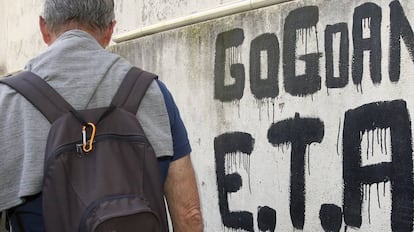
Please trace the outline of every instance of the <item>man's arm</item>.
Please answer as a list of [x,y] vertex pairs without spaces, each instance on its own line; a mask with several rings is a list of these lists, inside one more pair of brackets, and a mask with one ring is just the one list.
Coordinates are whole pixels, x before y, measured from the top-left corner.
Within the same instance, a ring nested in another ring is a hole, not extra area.
[[190,155],[187,155],[182,158],[171,162],[168,172],[168,175],[164,186],[164,190],[168,205],[169,210],[173,225],[174,232],[203,232],[203,221],[200,207],[200,203],[196,180],[190,157]]

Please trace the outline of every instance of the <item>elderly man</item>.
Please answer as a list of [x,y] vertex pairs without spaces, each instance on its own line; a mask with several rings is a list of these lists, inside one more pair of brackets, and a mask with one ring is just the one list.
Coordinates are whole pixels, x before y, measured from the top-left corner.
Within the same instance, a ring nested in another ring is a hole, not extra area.
[[[40,29],[44,42],[49,46],[47,50],[28,62],[25,69],[38,75],[50,85],[69,103],[77,110],[104,107],[108,106],[121,82],[132,65],[122,58],[103,49],[109,44],[115,24],[113,0],[45,0],[43,13],[39,20]],[[10,87],[0,83],[0,146],[2,146],[0,168],[0,211],[8,209],[11,225],[14,231],[44,231],[42,223],[41,194],[45,146],[50,124],[42,114],[23,97]],[[162,180],[174,231],[188,231],[195,232],[203,230],[199,199],[195,176],[190,157],[191,150],[184,125],[171,95],[163,83],[157,80],[150,85],[138,111],[137,117],[149,141],[158,157],[172,156],[172,159],[158,159]]]

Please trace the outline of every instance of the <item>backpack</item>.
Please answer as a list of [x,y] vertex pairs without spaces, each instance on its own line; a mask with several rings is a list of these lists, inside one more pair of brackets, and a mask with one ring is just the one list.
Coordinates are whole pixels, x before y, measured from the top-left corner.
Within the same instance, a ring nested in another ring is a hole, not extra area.
[[51,124],[46,146],[42,192],[41,197],[44,226],[47,232],[131,232],[142,231],[149,232],[156,231],[164,232],[168,231],[167,217],[159,168],[155,154],[145,135],[136,115],[140,103],[147,89],[156,76],[134,67],[127,74],[116,93],[109,107],[81,110],[76,110],[68,103],[49,85],[41,78],[30,72],[22,72],[13,77],[1,80],[1,82],[13,88],[21,94],[39,110],[48,120]]

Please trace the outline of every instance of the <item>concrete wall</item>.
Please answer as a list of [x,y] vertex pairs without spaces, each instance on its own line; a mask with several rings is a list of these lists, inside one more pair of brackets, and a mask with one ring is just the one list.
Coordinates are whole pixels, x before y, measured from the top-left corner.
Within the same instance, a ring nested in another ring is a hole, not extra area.
[[[2,9],[3,13],[0,17],[3,22],[2,29],[2,53],[0,57],[0,65],[4,66],[3,71],[5,73],[14,72],[23,68],[25,63],[32,57],[40,51],[44,49],[45,47],[42,42],[38,28],[38,18],[41,6],[40,1],[2,1],[3,6]],[[3,36],[7,37],[3,42]]]
[[118,26],[116,32],[120,33],[155,24],[159,22],[184,16],[189,15],[193,13],[200,12],[235,2],[241,2],[236,0],[209,0],[211,1],[195,0],[190,1],[188,0],[121,0],[116,2],[116,7]]
[[[38,27],[38,17],[41,13],[43,0],[33,0],[29,1],[21,0],[2,0],[0,3],[1,8],[0,23],[0,27],[2,31],[0,48],[2,52],[0,59],[0,75],[17,71],[23,68],[28,59],[34,56],[46,48],[42,41]],[[131,30],[140,28],[164,21],[192,14],[235,2],[237,0],[212,0],[208,1],[198,0],[115,0],[117,26],[114,34],[124,33]]]
[[223,18],[142,38],[116,45],[112,49],[137,65],[159,74],[171,89],[187,125],[194,151],[193,156],[202,195],[202,203],[207,231],[412,231],[413,213],[413,168],[411,115],[414,109],[412,89],[414,36],[410,25],[414,25],[414,3],[407,1],[338,1],[311,0],[290,2]]
[[[158,74],[173,94],[187,126],[193,148],[193,160],[200,186],[206,231],[409,231],[413,231],[413,159],[411,115],[414,109],[413,94],[414,26],[414,2],[382,0],[372,2],[361,0],[348,1],[332,0],[298,0],[205,22],[137,39],[112,46],[111,50],[125,57],[138,66]],[[137,13],[136,25],[148,25],[159,20],[195,11],[202,2],[169,1],[156,6],[162,17],[153,8],[145,13]],[[119,4],[117,10],[124,9],[125,19],[119,19],[121,31],[129,26],[123,25],[122,20],[132,22],[133,8]],[[212,7],[222,4],[213,0]],[[148,6],[159,1],[147,1]]]
[[[0,45],[0,51],[5,51],[7,46],[6,44],[7,38],[7,33],[3,33],[0,37],[1,38]],[[0,75],[5,72],[5,70],[6,56],[2,55],[1,57],[0,55]],[[2,1],[0,3],[0,15],[5,15],[5,3],[6,2]],[[4,31],[4,28],[6,28],[6,21],[4,20],[0,20],[0,29],[1,27]]]

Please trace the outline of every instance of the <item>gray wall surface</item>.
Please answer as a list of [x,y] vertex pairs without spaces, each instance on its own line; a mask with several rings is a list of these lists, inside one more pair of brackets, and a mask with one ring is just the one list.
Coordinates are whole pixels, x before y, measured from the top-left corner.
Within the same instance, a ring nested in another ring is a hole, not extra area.
[[[3,31],[0,35],[0,48],[2,52],[0,55],[0,75],[17,71],[23,68],[28,59],[34,56],[46,48],[42,41],[38,27],[38,17],[41,13],[43,0],[2,0],[0,3],[0,20],[0,27]],[[115,29],[115,34],[123,33],[161,22],[181,17],[226,5],[236,2],[242,2],[247,0],[238,1],[234,0],[211,0],[207,1],[199,0],[171,0],[167,1],[163,0],[116,0],[115,5],[117,25]]]
[[309,0],[290,2],[226,17],[153,35],[116,45],[110,49],[141,67],[158,74],[174,95],[188,129],[193,149],[193,158],[200,186],[206,231],[412,231],[413,213],[413,168],[411,115],[414,109],[413,84],[414,37],[411,27],[414,23],[414,3],[407,1],[337,1]]

